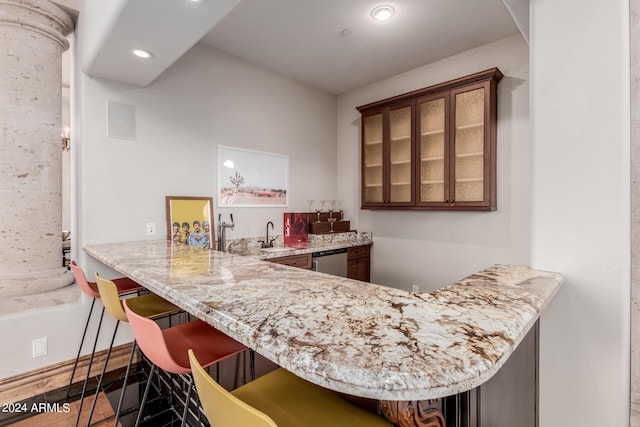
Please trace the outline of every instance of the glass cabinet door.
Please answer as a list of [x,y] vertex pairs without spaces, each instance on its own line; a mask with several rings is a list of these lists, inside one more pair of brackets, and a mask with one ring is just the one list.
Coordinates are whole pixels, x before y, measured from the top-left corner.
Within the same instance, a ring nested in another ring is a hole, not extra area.
[[448,100],[446,96],[440,95],[432,99],[426,98],[418,102],[418,159],[417,163],[419,184],[417,184],[418,192],[417,204],[426,205],[433,203],[444,203],[448,196],[448,186],[446,180],[448,173],[448,158],[445,154],[447,145],[446,138],[448,133],[447,128]]
[[485,158],[485,90],[483,86],[477,89],[455,93],[455,116],[454,139],[455,176],[454,181],[455,191],[454,196],[455,202],[482,202],[484,198],[485,180],[484,172]]
[[389,115],[389,203],[412,203],[412,150],[412,106],[406,106],[400,108],[390,109]]
[[362,177],[363,181],[363,203],[383,203],[383,112],[363,117],[363,173]]

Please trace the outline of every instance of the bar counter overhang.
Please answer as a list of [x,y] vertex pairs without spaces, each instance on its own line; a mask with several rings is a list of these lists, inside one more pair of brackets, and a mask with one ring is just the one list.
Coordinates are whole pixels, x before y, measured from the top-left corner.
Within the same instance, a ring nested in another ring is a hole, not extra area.
[[329,389],[361,397],[384,400],[423,400],[448,396],[478,387],[492,377],[508,359],[538,319],[563,282],[561,274],[534,270],[527,267],[496,265],[430,293],[416,294],[397,289],[295,268],[240,255],[204,250],[191,246],[177,246],[162,240],[143,241],[88,245],[83,248],[90,256],[139,283],[237,340],[296,375]]

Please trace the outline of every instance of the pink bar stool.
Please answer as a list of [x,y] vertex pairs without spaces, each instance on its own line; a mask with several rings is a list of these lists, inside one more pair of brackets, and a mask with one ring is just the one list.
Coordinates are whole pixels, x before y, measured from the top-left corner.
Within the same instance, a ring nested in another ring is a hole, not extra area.
[[[78,395],[71,395],[70,391],[77,368],[82,349],[96,300],[100,298],[96,282],[88,282],[85,274],[81,267],[78,266],[75,261],[71,261],[70,266],[75,278],[76,282],[83,293],[92,299],[92,301],[77,354],[72,371],[71,377],[67,389],[67,400]],[[125,295],[140,291],[144,289],[141,285],[126,277],[113,280],[118,290],[119,295]],[[103,306],[88,367],[86,382],[88,380],[93,362],[100,331],[105,310]],[[85,398],[82,393],[81,398]]]
[[190,348],[205,368],[247,350],[245,346],[199,319],[162,330],[157,323],[138,314],[131,309],[125,300],[123,304],[134,336],[140,348],[145,355],[153,364],[147,385],[145,389],[136,422],[137,427],[141,419],[156,366],[172,374],[188,374],[187,394],[181,421],[181,426],[185,425],[188,413],[190,398],[193,387],[193,380],[188,353]]

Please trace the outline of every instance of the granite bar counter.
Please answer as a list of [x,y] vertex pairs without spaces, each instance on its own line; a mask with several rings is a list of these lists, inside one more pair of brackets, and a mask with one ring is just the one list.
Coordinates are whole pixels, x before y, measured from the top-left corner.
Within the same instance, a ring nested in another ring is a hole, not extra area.
[[537,271],[521,266],[494,266],[430,293],[419,294],[267,262],[256,258],[171,244],[165,241],[140,241],[120,243],[88,245],[83,248],[90,256],[136,281],[302,378],[333,390],[367,398],[395,400],[419,400],[443,397],[475,388],[491,378],[507,360],[537,320],[562,283],[562,276],[556,273]]

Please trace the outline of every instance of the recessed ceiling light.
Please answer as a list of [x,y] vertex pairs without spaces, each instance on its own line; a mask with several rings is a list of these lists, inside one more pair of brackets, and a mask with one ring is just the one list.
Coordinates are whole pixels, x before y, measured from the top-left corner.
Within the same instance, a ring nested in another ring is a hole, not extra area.
[[147,59],[152,57],[152,54],[149,52],[145,50],[139,49],[131,49],[130,52],[134,55],[141,58]]
[[371,16],[376,20],[382,22],[387,20],[391,18],[394,13],[394,7],[387,5],[382,5],[375,8],[371,11]]
[[188,2],[186,3],[194,4],[198,4],[203,2],[205,0],[185,0]]

